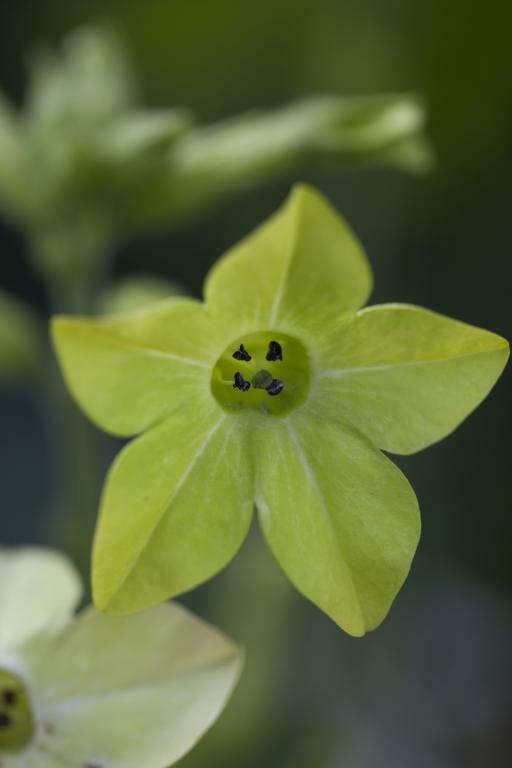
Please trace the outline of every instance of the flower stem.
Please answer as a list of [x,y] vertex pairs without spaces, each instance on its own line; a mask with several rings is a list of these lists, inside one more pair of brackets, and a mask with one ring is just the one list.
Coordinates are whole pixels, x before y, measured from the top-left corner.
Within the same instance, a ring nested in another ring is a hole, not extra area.
[[[77,565],[88,582],[90,568],[89,557],[102,479],[106,464],[106,440],[98,430],[94,428],[72,400],[64,385],[53,351],[49,345],[44,374],[44,410],[47,417],[47,427],[52,476],[50,508],[43,522],[42,538],[67,552]],[[65,275],[45,275],[51,316],[63,312],[69,314],[91,314],[94,310],[94,299],[100,276],[97,270],[68,271]],[[99,264],[97,257],[92,263]]]

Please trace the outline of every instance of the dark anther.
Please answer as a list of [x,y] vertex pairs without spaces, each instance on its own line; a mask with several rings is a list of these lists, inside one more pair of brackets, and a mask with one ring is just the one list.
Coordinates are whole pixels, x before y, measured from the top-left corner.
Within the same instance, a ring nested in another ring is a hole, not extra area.
[[276,396],[282,392],[284,388],[284,381],[277,379],[273,379],[270,385],[266,389],[267,393],[272,396]]
[[11,707],[15,705],[17,700],[17,694],[15,690],[11,689],[5,689],[2,693],[2,700],[6,706]]
[[10,716],[3,712],[0,712],[0,729],[7,728],[11,727],[12,723]]
[[243,392],[245,392],[251,387],[250,382],[246,381],[243,376],[240,372],[235,372],[234,379],[233,388],[238,389]]
[[274,341],[270,341],[268,351],[266,355],[266,360],[270,361],[274,361],[283,360],[282,351],[282,347],[278,342],[273,340]]
[[250,361],[252,358],[250,354],[248,353],[243,344],[240,344],[239,350],[235,351],[232,356],[236,359],[242,361]]

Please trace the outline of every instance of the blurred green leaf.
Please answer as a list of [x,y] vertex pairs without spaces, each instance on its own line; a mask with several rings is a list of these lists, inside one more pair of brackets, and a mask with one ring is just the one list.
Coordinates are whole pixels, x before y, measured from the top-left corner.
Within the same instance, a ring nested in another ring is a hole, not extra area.
[[44,338],[40,324],[35,314],[29,307],[19,300],[12,297],[0,290],[0,380],[11,379],[31,375],[39,363],[43,347]]
[[[102,271],[109,256],[109,247],[113,238],[112,225],[108,212],[100,210],[78,209],[73,216],[71,211],[67,217],[51,222],[37,222],[29,233],[30,251],[35,264],[50,280],[54,291],[59,292],[70,290],[70,283],[73,282],[73,290],[79,293],[96,274]],[[71,304],[61,294],[58,306],[64,307]]]
[[187,111],[180,109],[161,110],[134,112],[120,118],[110,124],[102,134],[98,143],[100,151],[109,159],[119,162],[136,162],[140,153],[151,152],[158,152],[169,147],[175,139],[187,129],[191,122],[191,117]]
[[146,188],[159,173],[162,163],[173,141],[188,128],[192,119],[185,110],[169,109],[146,111],[137,108],[133,77],[121,44],[111,31],[92,28],[80,29],[65,39],[60,56],[48,49],[39,51],[33,58],[30,83],[23,119],[4,101],[0,102],[0,174],[0,205],[27,230],[36,264],[53,282],[67,280],[71,274],[78,274],[80,280],[86,280],[89,267],[93,274],[112,248],[116,240],[130,231],[133,200],[144,196]]
[[318,145],[332,152],[338,151],[341,155],[360,154],[377,151],[418,134],[423,130],[425,121],[425,110],[420,100],[413,95],[399,94],[395,95],[386,95],[317,100],[317,106],[323,105],[325,109],[330,105],[333,111],[333,120],[318,140]]
[[140,309],[153,303],[173,296],[185,294],[184,289],[176,283],[151,275],[138,275],[124,278],[110,285],[106,290],[100,300],[98,309],[101,313],[110,314],[118,314]]
[[413,95],[350,97],[325,96],[308,99],[268,113],[249,113],[211,126],[197,127],[184,134],[171,148],[166,166],[162,167],[160,183],[152,186],[145,198],[140,200],[139,215],[144,223],[153,225],[160,219],[170,223],[197,212],[221,198],[250,185],[291,172],[295,167],[328,162],[334,168],[349,168],[356,165],[376,165],[394,167],[403,171],[415,173],[428,171],[433,163],[433,152],[424,134],[425,110],[420,100]]
[[0,92],[0,207],[5,207],[13,217],[16,217],[24,196],[23,188],[25,176],[25,150],[22,138],[20,121],[18,115]]
[[341,169],[359,165],[385,165],[409,172],[425,171],[431,163],[432,154],[424,135],[425,110],[421,102],[411,94],[358,97],[326,96],[310,98],[270,112],[249,113],[207,126],[195,126],[192,115],[185,109],[144,110],[139,105],[133,75],[119,38],[109,30],[87,26],[67,36],[59,53],[44,48],[33,57],[26,107],[21,117],[6,103],[0,102],[0,196],[0,206],[28,232],[36,264],[52,282],[69,280],[72,274],[89,283],[117,243],[142,229],[172,228],[241,189],[284,175],[291,175],[296,168],[328,163],[333,168]]
[[384,165],[412,173],[425,172],[431,169],[434,163],[434,152],[424,133],[426,118],[426,110],[422,100],[413,94],[354,97],[347,99],[330,100],[338,107],[339,119],[322,134],[318,136],[317,144],[330,156],[328,158],[348,166],[351,162],[370,165]]
[[65,38],[60,56],[48,48],[41,49],[33,55],[26,108],[29,125],[37,126],[36,130],[54,128],[67,121],[85,122],[85,126],[103,121],[107,121],[131,108],[136,101],[133,73],[123,46],[118,37],[112,30],[93,26],[77,29]]

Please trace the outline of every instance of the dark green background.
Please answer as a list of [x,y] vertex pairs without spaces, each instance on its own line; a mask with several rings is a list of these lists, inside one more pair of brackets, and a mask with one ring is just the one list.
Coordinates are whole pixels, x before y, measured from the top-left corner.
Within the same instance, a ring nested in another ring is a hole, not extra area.
[[[329,169],[293,176],[314,182],[332,198],[362,238],[377,277],[373,301],[402,301],[420,304],[510,337],[512,97],[511,13],[509,4],[490,1],[405,0],[336,2],[203,0],[131,1],[0,0],[0,85],[14,100],[22,100],[28,51],[39,41],[57,42],[65,32],[84,22],[110,21],[122,32],[134,58],[142,90],[149,105],[186,105],[204,122],[256,107],[265,108],[316,93],[354,94],[409,90],[423,92],[430,107],[429,131],[439,158],[437,171],[422,180],[380,170],[341,174]],[[364,640],[350,640],[314,608],[289,591],[267,555],[260,554],[257,533],[228,572],[190,597],[188,603],[248,645],[247,681],[223,721],[183,766],[374,768],[506,767],[512,763],[512,715],[510,594],[512,585],[511,438],[510,376],[507,371],[486,403],[449,439],[421,454],[400,461],[419,496],[423,517],[423,537],[412,573],[383,627]],[[181,232],[129,243],[115,261],[117,272],[150,271],[178,279],[198,294],[205,270],[220,253],[280,204],[293,178],[242,193]],[[0,392],[2,519],[2,543],[35,541],[46,511],[50,487],[43,423],[27,394],[11,389]],[[22,236],[5,225],[0,228],[0,284],[45,310],[44,294],[24,261]]]

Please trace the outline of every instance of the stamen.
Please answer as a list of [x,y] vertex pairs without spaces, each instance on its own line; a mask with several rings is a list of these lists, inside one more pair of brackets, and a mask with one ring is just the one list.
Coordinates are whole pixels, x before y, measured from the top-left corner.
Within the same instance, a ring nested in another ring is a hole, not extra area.
[[270,385],[266,389],[267,393],[272,396],[276,396],[282,392],[285,386],[283,381],[278,379],[273,379]]
[[234,358],[241,361],[249,361],[253,358],[249,354],[245,348],[243,344],[240,344],[239,350],[235,351],[232,356]]
[[282,348],[278,341],[274,340],[270,341],[268,351],[266,355],[266,360],[271,361],[282,361],[283,359],[282,352]]
[[17,694],[15,690],[11,689],[5,689],[2,693],[2,697],[3,701],[6,706],[11,707],[15,705],[17,700]]
[[[225,412],[243,414],[251,411],[267,417],[282,417],[293,411],[301,405],[309,395],[311,380],[311,367],[307,351],[299,340],[270,325],[267,329],[247,333],[240,327],[240,336],[232,338],[219,356],[212,370],[210,381],[211,393]],[[2,691],[0,685],[0,705]]]
[[250,382],[245,380],[243,376],[240,372],[235,372],[234,379],[233,388],[238,389],[243,392],[246,392],[251,386]]

